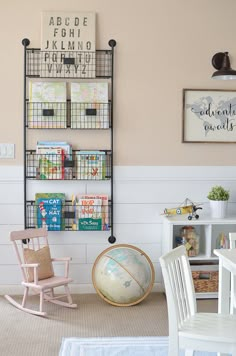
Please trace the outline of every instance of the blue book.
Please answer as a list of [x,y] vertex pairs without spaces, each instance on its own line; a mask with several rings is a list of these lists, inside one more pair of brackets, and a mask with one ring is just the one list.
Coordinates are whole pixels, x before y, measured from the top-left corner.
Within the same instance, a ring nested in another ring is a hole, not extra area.
[[36,224],[38,228],[45,227],[49,231],[57,231],[64,230],[64,213],[65,193],[36,193],[35,197],[36,211]]

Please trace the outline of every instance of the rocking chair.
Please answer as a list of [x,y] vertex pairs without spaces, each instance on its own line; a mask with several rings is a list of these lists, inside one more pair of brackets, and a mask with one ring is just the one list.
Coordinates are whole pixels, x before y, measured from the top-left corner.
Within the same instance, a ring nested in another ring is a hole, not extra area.
[[[10,239],[13,243],[17,256],[23,277],[22,285],[25,287],[22,302],[21,304],[17,302],[9,295],[5,295],[5,298],[12,304],[19,309],[29,313],[41,316],[45,316],[48,314],[43,309],[44,301],[46,301],[70,308],[76,308],[77,304],[73,304],[68,285],[73,280],[68,277],[69,271],[69,265],[70,257],[58,258],[51,258],[50,253],[47,236],[48,236],[47,230],[43,228],[31,229],[11,232]],[[30,309],[26,307],[27,300],[29,296],[29,292],[30,288],[36,294],[40,296],[39,305],[39,310]],[[55,276],[52,264],[55,261],[60,261],[65,263],[65,272],[64,276]],[[65,290],[65,294],[61,295],[54,295],[54,288],[64,286]],[[67,302],[58,299],[67,297]]]

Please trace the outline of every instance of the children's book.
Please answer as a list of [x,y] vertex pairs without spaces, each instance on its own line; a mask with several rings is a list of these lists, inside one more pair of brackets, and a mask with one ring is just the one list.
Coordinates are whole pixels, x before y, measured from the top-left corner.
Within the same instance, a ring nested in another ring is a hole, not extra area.
[[105,179],[106,173],[106,155],[105,151],[77,151],[76,154],[76,158],[77,166],[76,164],[77,174],[77,179],[88,180],[100,180]]
[[63,156],[64,154],[63,161],[64,165],[63,169],[64,177],[61,179],[72,179],[73,177],[73,167],[68,166],[66,165],[66,161],[71,162],[73,161],[72,150],[72,145],[66,142],[62,141],[38,141],[37,144],[37,149],[38,153],[46,148],[49,150],[52,150],[56,148],[61,148],[63,151]]
[[102,200],[100,199],[90,199],[80,198],[78,201],[78,230],[89,231],[103,230],[102,229]]
[[66,92],[66,82],[43,82],[29,81],[29,95],[28,118],[28,128],[66,128],[66,107],[67,103]]
[[71,128],[88,128],[92,129],[101,128],[109,128],[109,121],[108,90],[108,82],[101,82],[99,83],[71,83]]
[[101,207],[102,225],[102,229],[100,230],[106,231],[110,230],[109,221],[109,213],[108,208],[109,210],[108,203],[108,195],[104,194],[88,194],[80,195],[80,194],[76,197],[76,201],[78,201],[81,199],[90,199],[101,200]]
[[47,180],[59,180],[64,179],[64,151],[63,149],[59,147],[55,147],[37,146],[36,152],[38,160],[38,170],[37,177],[38,179]]
[[47,228],[47,230],[52,231],[59,230],[64,230],[65,225],[64,221],[64,217],[65,193],[36,193],[35,196],[36,218],[36,225],[38,228],[43,227]]

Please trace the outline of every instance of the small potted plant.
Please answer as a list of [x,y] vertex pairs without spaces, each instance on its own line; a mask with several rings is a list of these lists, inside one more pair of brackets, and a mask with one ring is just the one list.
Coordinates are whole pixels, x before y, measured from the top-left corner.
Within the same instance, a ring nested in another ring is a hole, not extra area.
[[229,191],[220,186],[216,185],[218,186],[213,186],[207,197],[210,201],[211,213],[213,218],[225,218],[227,210],[227,205],[230,195]]

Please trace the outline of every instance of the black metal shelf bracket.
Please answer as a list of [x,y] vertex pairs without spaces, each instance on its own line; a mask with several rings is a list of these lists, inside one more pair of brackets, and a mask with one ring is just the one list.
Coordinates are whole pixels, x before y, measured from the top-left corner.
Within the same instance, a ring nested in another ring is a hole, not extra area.
[[[30,43],[29,39],[25,38],[22,40],[22,44],[24,47],[24,73],[23,71],[24,77],[23,81],[24,85],[24,93],[23,116],[24,121],[23,130],[23,139],[24,153],[23,157],[24,169],[24,202],[26,202],[26,177],[27,173],[26,160],[26,153],[25,155],[26,149],[26,133],[25,129],[26,125],[26,116],[27,111],[26,102],[26,70],[27,72],[26,63],[26,49],[27,47]],[[26,208],[26,204],[24,204],[24,227],[26,230],[27,220],[27,215]]]
[[114,39],[110,39],[108,43],[111,48],[112,52],[111,74],[111,148],[112,152],[111,159],[111,235],[108,239],[108,242],[112,244],[116,243],[116,238],[113,233],[114,227],[114,218],[113,220],[114,215],[114,211],[113,190],[114,186],[113,167],[113,162],[114,148],[113,129],[113,106],[114,108],[113,102],[114,98],[113,97],[113,88],[114,68],[114,47],[116,46],[116,42]]

